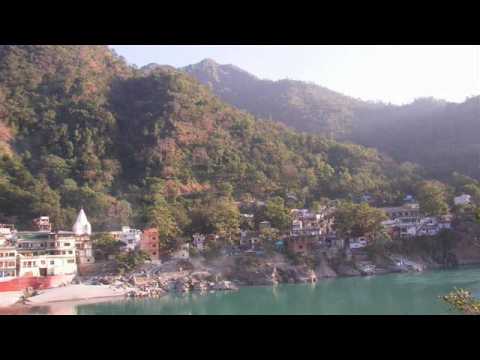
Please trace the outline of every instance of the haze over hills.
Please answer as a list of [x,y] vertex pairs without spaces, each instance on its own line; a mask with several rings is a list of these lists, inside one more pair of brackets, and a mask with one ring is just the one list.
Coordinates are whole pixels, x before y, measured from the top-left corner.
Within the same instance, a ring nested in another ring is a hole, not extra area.
[[239,108],[250,112],[259,117],[279,121],[299,131],[319,132],[326,136],[340,138],[347,136],[351,129],[354,108],[368,106],[368,104],[317,85],[300,81],[290,80],[273,81],[260,79],[253,75],[232,65],[221,65],[210,59],[207,59],[197,64],[188,66],[181,69],[211,88],[213,92],[223,100]]
[[402,161],[418,162],[426,167],[435,176],[447,177],[455,170],[480,178],[480,139],[474,135],[480,133],[480,97],[471,98],[461,104],[457,104],[429,98],[419,99],[411,104],[400,106],[368,102],[349,97],[317,85],[300,81],[288,80],[273,81],[260,79],[232,65],[220,65],[210,59],[181,69],[211,88],[213,92],[223,100],[237,107],[248,111],[257,116],[281,122],[297,130],[313,133],[318,133],[331,138],[350,141],[379,149]]

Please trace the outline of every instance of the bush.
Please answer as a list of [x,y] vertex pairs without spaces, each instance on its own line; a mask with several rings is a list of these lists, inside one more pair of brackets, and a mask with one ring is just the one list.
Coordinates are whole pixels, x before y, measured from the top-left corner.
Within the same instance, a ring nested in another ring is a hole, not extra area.
[[118,254],[115,258],[115,263],[118,269],[122,273],[129,272],[142,265],[151,258],[147,254],[142,251],[129,251],[129,252]]
[[454,289],[454,291],[445,296],[441,298],[452,307],[452,309],[460,311],[466,314],[475,315],[480,315],[480,301],[472,296],[470,292],[466,290],[462,289]]

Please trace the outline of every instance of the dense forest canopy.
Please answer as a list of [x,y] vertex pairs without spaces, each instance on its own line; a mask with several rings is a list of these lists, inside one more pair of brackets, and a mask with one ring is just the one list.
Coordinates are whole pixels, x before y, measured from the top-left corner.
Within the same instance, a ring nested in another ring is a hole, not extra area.
[[206,60],[182,69],[209,87],[223,100],[257,116],[281,122],[299,131],[318,133],[337,140],[345,140],[375,148],[390,155],[400,161],[408,161],[421,164],[428,170],[431,176],[447,179],[454,170],[480,179],[480,141],[477,135],[480,131],[480,97],[471,98],[461,104],[454,104],[429,98],[419,99],[411,104],[400,106],[360,101],[311,83],[288,80],[273,81],[260,79],[232,65],[220,65],[211,60]]
[[[237,221],[236,202],[246,199],[267,200],[280,197],[288,207],[310,206],[324,198],[356,200],[367,193],[378,204],[400,203],[405,194],[415,194],[426,175],[421,167],[412,163],[400,163],[371,148],[341,142],[321,135],[296,132],[284,125],[240,110],[224,102],[191,76],[168,66],[149,66],[145,69],[135,69],[106,46],[0,46],[0,221],[14,222],[21,228],[28,227],[32,218],[41,215],[51,215],[57,229],[70,227],[79,208],[84,207],[96,231],[127,223],[134,226],[157,226],[163,238],[188,235],[195,231],[215,231],[228,233],[228,222]],[[476,180],[457,174],[457,190],[469,185],[472,191],[480,191]],[[345,98],[344,102],[355,104],[356,100]],[[294,101],[303,101],[303,91]],[[326,91],[325,96],[335,96]]]

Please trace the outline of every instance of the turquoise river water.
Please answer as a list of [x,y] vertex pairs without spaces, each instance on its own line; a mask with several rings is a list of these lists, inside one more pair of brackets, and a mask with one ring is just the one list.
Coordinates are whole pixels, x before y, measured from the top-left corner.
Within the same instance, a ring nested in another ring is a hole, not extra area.
[[406,315],[449,314],[453,313],[439,297],[451,291],[454,287],[470,289],[475,296],[480,296],[480,268],[467,268],[465,269],[430,271],[422,273],[395,274],[367,277],[354,277],[322,280],[315,285],[305,284],[280,285],[273,287],[245,287],[236,292],[218,292],[205,295],[191,294],[184,296],[167,296],[160,299],[120,300],[89,304],[59,304],[54,306],[33,308],[30,313],[38,314],[118,315],[148,315],[152,314],[167,315],[302,315],[310,314],[331,315],[368,315],[383,314]]

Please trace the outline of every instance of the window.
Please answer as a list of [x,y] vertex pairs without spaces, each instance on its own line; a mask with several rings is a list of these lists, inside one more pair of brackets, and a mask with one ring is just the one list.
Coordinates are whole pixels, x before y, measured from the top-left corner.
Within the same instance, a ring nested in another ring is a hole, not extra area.
[[64,243],[64,246],[68,247],[72,244],[69,243]]
[[68,254],[73,254],[73,251],[68,251]]
[[50,265],[54,265],[54,261],[52,261],[54,260],[50,261]]
[[74,263],[74,259],[69,259],[68,261],[67,259],[67,263]]
[[14,262],[9,262],[9,267],[15,267],[16,263]]
[[9,253],[10,258],[11,257],[14,257],[15,255],[15,253]]

